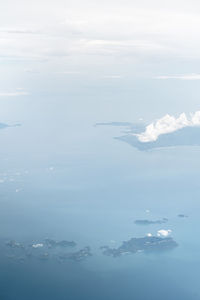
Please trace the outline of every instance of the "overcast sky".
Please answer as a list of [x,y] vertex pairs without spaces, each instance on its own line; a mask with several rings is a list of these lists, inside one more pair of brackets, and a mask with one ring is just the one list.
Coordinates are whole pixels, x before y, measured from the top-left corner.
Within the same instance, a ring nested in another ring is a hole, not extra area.
[[90,1],[86,0],[82,1],[78,0],[69,1],[65,0],[37,1],[23,0],[15,1],[8,0],[1,1],[0,18],[0,56],[1,60],[6,61],[13,59],[20,60],[26,60],[42,62],[46,60],[51,61],[56,60],[68,62],[75,67],[76,63],[73,59],[77,59],[86,63],[94,59],[93,56],[100,56],[102,63],[117,57],[125,57],[134,64],[142,60],[151,60],[157,57],[164,59],[177,59],[192,60],[200,58],[200,42],[199,38],[200,30],[200,3],[197,1],[166,1],[141,1]]

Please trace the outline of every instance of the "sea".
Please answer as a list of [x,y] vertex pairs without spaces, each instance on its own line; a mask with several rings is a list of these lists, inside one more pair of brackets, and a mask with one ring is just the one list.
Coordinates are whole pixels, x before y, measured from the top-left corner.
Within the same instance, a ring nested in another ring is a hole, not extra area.
[[[140,300],[195,300],[200,299],[199,277],[200,273],[200,241],[199,237],[200,187],[199,175],[200,171],[200,148],[195,146],[162,148],[148,151],[141,151],[115,138],[123,135],[125,128],[121,126],[94,126],[99,122],[137,122],[140,117],[145,117],[145,123],[157,117],[161,117],[167,109],[167,105],[156,108],[152,93],[152,110],[150,104],[143,110],[147,102],[145,93],[141,95],[142,87],[137,85],[128,90],[106,85],[88,85],[82,83],[78,89],[67,87],[64,92],[32,92],[31,96],[14,100],[8,100],[4,105],[4,110],[0,113],[1,122],[11,126],[0,130],[0,254],[0,299],[5,300]],[[13,240],[24,245],[42,243],[47,237],[56,241],[64,240],[76,241],[76,249],[66,251],[78,251],[89,245],[92,255],[80,261],[69,260],[61,261],[56,259],[56,254],[46,260],[19,257],[12,248],[14,255],[10,256],[10,248],[5,246],[8,241]],[[171,230],[171,236],[178,244],[177,248],[161,253],[148,253],[143,252],[115,257],[103,255],[100,247],[106,245],[112,248],[119,247],[123,242],[135,237],[143,237],[150,233],[156,237],[158,230]],[[143,227],[135,224],[135,220],[160,220],[167,217],[168,222],[161,224],[152,224]],[[173,109],[177,112],[180,103],[178,101]],[[185,217],[179,218],[182,213]]]

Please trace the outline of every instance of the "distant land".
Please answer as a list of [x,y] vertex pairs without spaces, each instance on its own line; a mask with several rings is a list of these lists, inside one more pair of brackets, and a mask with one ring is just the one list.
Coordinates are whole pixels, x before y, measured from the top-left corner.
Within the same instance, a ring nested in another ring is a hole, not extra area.
[[97,123],[96,122],[95,127],[100,126],[106,126],[125,127],[128,133],[139,133],[144,131],[146,126],[146,124],[139,122],[135,123],[127,122],[118,122],[114,121],[116,122],[107,122]]
[[130,126],[133,124],[129,122],[99,122],[101,123],[96,123],[95,126]]
[[200,146],[200,126],[192,127],[186,127],[178,130],[174,132],[160,135],[156,141],[146,142],[142,142],[138,140],[136,134],[141,133],[145,131],[146,124],[142,123],[119,122],[109,122],[105,123],[96,123],[95,126],[101,126],[99,125],[110,126],[122,126],[126,128],[125,135],[114,137],[114,139],[124,142],[137,149],[140,151],[147,151],[155,149],[168,148],[166,147],[188,146]]
[[165,238],[158,237],[154,236],[149,237],[148,235],[147,237],[139,238],[132,238],[128,241],[124,241],[120,247],[116,248],[111,248],[107,246],[104,246],[99,249],[103,250],[103,254],[109,256],[117,257],[121,256],[125,254],[132,254],[140,252],[162,252],[176,248],[178,245],[171,237]]
[[0,123],[0,129],[3,129],[9,127],[9,125],[2,123]]
[[137,138],[137,137],[132,134],[128,134],[123,136],[117,137],[114,138],[116,139],[125,142],[141,151],[147,151],[153,149],[163,148],[166,147],[187,146],[200,146],[200,127],[186,127],[172,133],[164,134],[159,136],[157,140],[152,142],[140,142]]
[[29,243],[28,245],[14,240],[7,241],[5,244],[5,257],[13,261],[24,262],[28,259],[28,260],[33,259],[38,259],[44,261],[50,260],[54,259],[59,262],[63,262],[67,260],[73,260],[79,262],[86,260],[88,257],[92,256],[91,249],[89,246],[83,248],[74,252],[68,250],[77,246],[77,244],[73,241],[69,241],[65,240],[57,241],[53,239],[47,238],[39,243]]
[[188,218],[188,216],[184,214],[178,214],[178,217],[181,218]]
[[166,218],[164,218],[160,220],[154,220],[156,221],[144,219],[142,220],[135,220],[134,224],[135,223],[137,225],[147,225],[158,224],[162,224],[168,222],[168,219]]
[[10,127],[14,127],[21,126],[21,124],[19,124],[9,125],[4,123],[0,123],[0,129],[4,129]]
[[[13,261],[18,262],[24,262],[28,260],[55,260],[58,262],[64,262],[68,260],[72,260],[77,262],[81,262],[86,260],[93,255],[90,246],[85,247],[77,250],[77,245],[74,241],[70,241],[66,240],[57,241],[53,239],[47,238],[38,242],[25,243],[19,242],[15,240],[11,240],[7,241],[0,245],[1,251],[3,251],[6,258]],[[131,238],[130,240],[122,242],[122,245],[117,248],[111,248],[108,246],[104,246],[100,247],[102,254],[108,256],[117,257],[121,256],[125,254],[132,254],[142,252],[162,252],[176,248],[179,245],[170,237],[147,236],[140,238]],[[75,249],[75,251],[72,251],[72,248]]]

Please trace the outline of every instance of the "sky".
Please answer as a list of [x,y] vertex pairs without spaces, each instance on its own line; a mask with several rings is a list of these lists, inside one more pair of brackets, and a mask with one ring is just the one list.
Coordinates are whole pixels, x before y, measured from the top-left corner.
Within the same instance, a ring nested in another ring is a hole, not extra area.
[[[184,76],[184,74],[198,73],[197,65],[200,57],[199,27],[200,23],[200,4],[196,1],[157,1],[86,1],[21,1],[14,2],[9,0],[1,2],[0,23],[0,58],[4,65],[12,63],[16,68],[16,72],[39,72],[52,70],[73,76],[83,73],[91,72],[96,75],[108,77],[118,78],[129,73],[142,76]],[[189,64],[187,69],[182,67],[179,75],[174,67],[169,68],[168,63],[176,60],[176,62]],[[163,66],[163,70],[159,70],[159,63]]]

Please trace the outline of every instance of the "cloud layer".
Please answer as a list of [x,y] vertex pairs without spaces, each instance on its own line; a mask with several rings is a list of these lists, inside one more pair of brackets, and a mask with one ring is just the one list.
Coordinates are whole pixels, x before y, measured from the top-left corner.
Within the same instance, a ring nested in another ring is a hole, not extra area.
[[[78,56],[96,54],[102,56],[106,55],[111,56],[117,56],[121,55],[137,57],[145,57],[161,55],[169,57],[174,56],[194,58],[199,56],[200,43],[199,42],[200,23],[199,12],[200,5],[196,0],[191,0],[189,5],[180,5],[179,0],[172,1],[168,1],[164,8],[158,0],[152,0],[150,6],[147,0],[137,1],[126,1],[126,6],[123,1],[93,1],[93,6],[89,0],[82,1],[78,0],[71,1],[67,0],[38,1],[34,1],[31,6],[24,0],[20,0],[15,3],[10,0],[6,0],[0,12],[0,59],[21,59],[38,60],[45,59],[52,60],[56,57],[63,59],[63,53],[67,56]],[[10,8],[11,4],[13,9],[11,15]]]
[[28,92],[22,91],[17,91],[15,92],[0,92],[0,97],[10,97],[23,96],[27,96],[30,94]]
[[200,124],[200,111],[198,111],[193,114],[190,115],[190,119],[189,117],[188,119],[185,113],[179,114],[181,115],[177,118],[168,114],[147,126],[146,127],[145,131],[139,134],[134,134],[138,139],[140,142],[144,143],[156,141],[160,135],[161,135],[174,132],[178,130],[186,127],[190,127],[199,126]]
[[44,245],[41,243],[37,243],[39,244],[33,244],[32,247],[36,249],[37,248],[42,248]]
[[157,231],[157,236],[160,237],[166,237],[170,235],[172,231],[168,229],[169,230],[162,229]]
[[200,80],[200,74],[196,73],[193,73],[189,74],[182,74],[172,75],[168,75],[158,76],[154,78],[156,79],[171,79],[186,80]]

